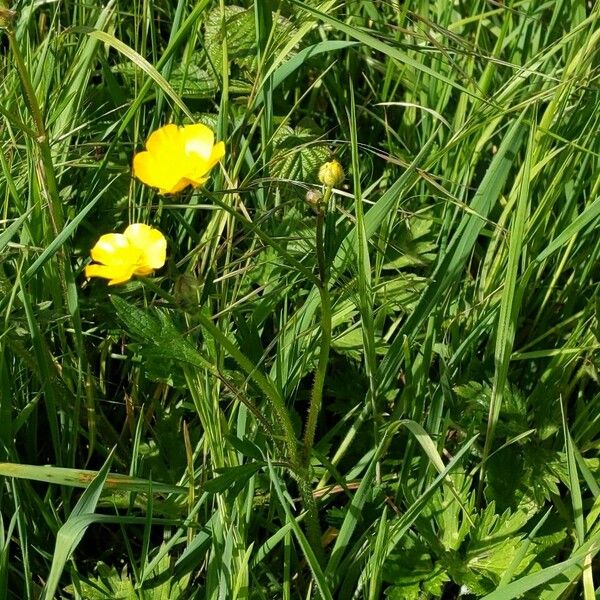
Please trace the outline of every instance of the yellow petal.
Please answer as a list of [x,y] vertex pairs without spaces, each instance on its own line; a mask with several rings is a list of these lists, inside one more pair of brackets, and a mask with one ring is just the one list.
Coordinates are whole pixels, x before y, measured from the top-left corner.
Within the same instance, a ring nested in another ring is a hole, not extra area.
[[191,184],[194,188],[197,188],[201,186],[208,181],[209,177],[202,177],[194,179],[189,179],[189,180]]
[[135,154],[133,162],[133,174],[144,183],[152,187],[158,187],[160,180],[158,176],[159,167],[156,162],[155,156],[149,152],[145,151]]
[[145,224],[137,223],[128,226],[123,235],[128,241],[131,246],[139,250],[140,254],[136,267],[137,274],[147,274],[152,270],[160,268],[164,265],[166,258],[166,239],[160,231]]
[[150,152],[157,155],[163,154],[168,156],[173,150],[177,150],[180,146],[179,127],[174,124],[168,124],[153,132],[149,137],[146,143],[146,149]]
[[221,141],[214,146],[210,159],[207,165],[207,172],[211,170],[216,164],[224,158],[225,154],[225,144]]
[[160,188],[159,190],[161,194],[175,194],[189,186],[191,182],[187,177],[182,177],[175,183],[167,188]]
[[91,264],[85,267],[85,274],[87,278],[98,277],[110,280],[108,285],[114,285],[128,281],[132,276],[136,267],[130,264],[118,265],[119,266],[111,265],[111,266],[95,264]]
[[144,183],[149,186],[159,188],[161,193],[174,193],[182,188],[178,187],[183,175],[181,167],[178,167],[178,162],[181,166],[182,160],[177,161],[174,156],[161,158],[157,155],[150,152],[140,152],[134,156],[133,167],[134,175]]
[[127,238],[121,234],[112,233],[101,236],[96,244],[91,251],[91,256],[94,261],[107,265],[136,265],[140,256],[140,252],[137,248],[132,247]]
[[215,164],[223,159],[226,153],[225,149],[225,145],[223,141],[216,144],[213,148],[211,156],[211,161]]
[[133,163],[133,174],[144,183],[159,190],[163,194],[175,194],[189,185],[197,187],[205,183],[207,174],[225,154],[225,147],[223,142],[214,145],[214,135],[210,128],[203,124],[195,124],[179,127],[170,123],[151,134],[146,145],[147,151],[136,154]]
[[145,266],[144,267],[139,267],[135,268],[134,275],[141,276],[145,276],[149,275],[153,273],[153,269]]
[[210,160],[213,149],[214,137],[212,130],[203,124],[184,125],[179,132],[184,149],[186,155],[194,154],[199,156],[206,161]]
[[225,146],[223,142],[219,142],[214,146],[209,159],[196,162],[187,174],[188,180],[189,178],[195,188],[209,180],[206,176],[210,171],[225,155]]

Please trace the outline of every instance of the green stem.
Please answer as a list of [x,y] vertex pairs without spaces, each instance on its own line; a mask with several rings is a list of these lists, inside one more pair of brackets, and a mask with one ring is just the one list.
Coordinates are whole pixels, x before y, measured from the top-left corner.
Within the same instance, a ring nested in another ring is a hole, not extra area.
[[300,489],[306,511],[306,524],[308,539],[320,563],[324,565],[324,554],[322,546],[317,504],[316,504],[310,483],[310,460],[316,432],[317,422],[321,407],[325,380],[329,359],[332,329],[332,316],[331,299],[329,291],[329,266],[326,259],[325,248],[325,217],[332,194],[332,187],[328,186],[317,212],[316,229],[316,251],[319,276],[318,287],[321,301],[320,330],[321,335],[319,357],[312,390],[308,415],[305,428],[302,457],[302,464],[305,475],[300,483]]
[[308,466],[315,436],[318,416],[321,408],[324,384],[328,365],[332,330],[332,320],[331,299],[329,291],[329,268],[326,262],[324,235],[324,224],[327,207],[332,194],[332,187],[327,187],[322,204],[317,214],[316,231],[316,251],[320,282],[319,289],[321,304],[321,320],[320,324],[321,340],[319,356],[310,402],[309,411],[305,428],[303,452],[304,464]]
[[281,427],[289,456],[291,472],[297,482],[304,506],[306,510],[306,522],[308,539],[320,563],[324,565],[324,557],[321,540],[321,532],[319,524],[317,506],[312,491],[308,469],[303,464],[299,455],[292,423],[284,402],[278,392],[266,376],[256,368],[254,364],[230,341],[208,317],[200,312],[197,316],[202,325],[211,335],[255,382],[269,400]]
[[[317,262],[319,274],[319,279],[320,287],[326,286],[328,281],[328,269],[326,263],[324,245],[324,231],[325,213],[321,207],[317,215],[316,228],[316,248]],[[327,194],[322,201],[325,205]]]
[[305,429],[304,440],[304,447],[303,451],[305,464],[309,463],[315,436],[318,416],[321,408],[324,384],[328,365],[331,340],[332,325],[331,302],[329,291],[326,285],[319,288],[321,300],[321,321],[320,325],[321,333],[321,342],[318,362],[311,394],[309,411]]
[[321,539],[322,535],[318,517],[318,508],[314,497],[309,475],[307,470],[298,479],[298,483],[304,507],[306,511],[306,531],[309,542],[321,566],[325,564],[325,556]]

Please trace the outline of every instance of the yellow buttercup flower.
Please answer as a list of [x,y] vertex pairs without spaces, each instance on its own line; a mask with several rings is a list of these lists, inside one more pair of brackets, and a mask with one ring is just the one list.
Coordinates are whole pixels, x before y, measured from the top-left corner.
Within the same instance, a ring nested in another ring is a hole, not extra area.
[[318,175],[319,181],[324,185],[328,187],[334,187],[339,185],[344,179],[345,174],[342,166],[336,159],[325,163],[320,167]]
[[91,258],[96,262],[86,266],[85,271],[86,278],[99,277],[109,280],[108,285],[114,285],[128,281],[134,275],[145,276],[162,267],[166,259],[166,239],[160,231],[144,224],[136,223],[127,227],[123,234],[111,233],[102,235],[91,251]]
[[152,133],[146,142],[146,150],[134,155],[133,172],[136,177],[149,186],[157,188],[161,194],[174,194],[189,186],[198,187],[206,182],[210,171],[225,155],[225,146],[223,142],[214,143],[214,134],[210,128],[202,124],[194,124],[181,127],[169,123]]

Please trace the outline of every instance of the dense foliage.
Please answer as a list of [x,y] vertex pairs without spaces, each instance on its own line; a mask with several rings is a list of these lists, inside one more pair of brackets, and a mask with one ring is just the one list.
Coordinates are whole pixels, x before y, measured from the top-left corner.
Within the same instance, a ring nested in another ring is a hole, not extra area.
[[[389,598],[399,600],[482,598],[490,600],[596,598],[600,541],[600,417],[599,360],[600,90],[599,85],[600,5],[586,0],[345,0],[133,0],[1,1],[0,155],[0,597],[15,600],[40,598],[209,599]],[[205,123],[225,145],[226,155],[203,186],[164,196],[133,178],[130,165],[152,131],[167,123]],[[167,237],[167,264],[153,275],[115,286],[84,278],[91,248],[103,233],[125,230],[130,223],[149,223]],[[345,168],[345,181],[321,186],[318,169],[333,158]]]

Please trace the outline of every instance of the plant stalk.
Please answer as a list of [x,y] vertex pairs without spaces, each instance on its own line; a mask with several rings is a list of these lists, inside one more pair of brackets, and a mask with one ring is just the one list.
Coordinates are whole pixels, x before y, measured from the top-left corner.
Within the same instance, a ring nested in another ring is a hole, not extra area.
[[310,462],[316,431],[317,422],[321,407],[325,380],[329,359],[332,329],[332,318],[331,299],[329,291],[329,267],[327,263],[325,252],[325,216],[332,193],[332,187],[327,187],[321,204],[318,209],[316,224],[316,250],[319,281],[318,287],[321,301],[320,330],[320,349],[313,387],[311,394],[309,410],[305,428],[302,457],[303,476],[300,483],[300,489],[306,511],[306,524],[308,539],[320,563],[324,565],[324,555],[321,539],[321,530],[318,517],[318,508],[312,491]]
[[326,262],[324,234],[324,224],[326,211],[332,192],[332,187],[327,187],[322,204],[317,214],[316,231],[316,250],[320,284],[319,289],[321,304],[320,326],[321,340],[318,362],[312,390],[308,415],[305,428],[303,452],[304,465],[308,466],[316,432],[317,421],[322,402],[323,390],[329,359],[331,341],[332,325],[331,299],[329,291],[329,268]]

